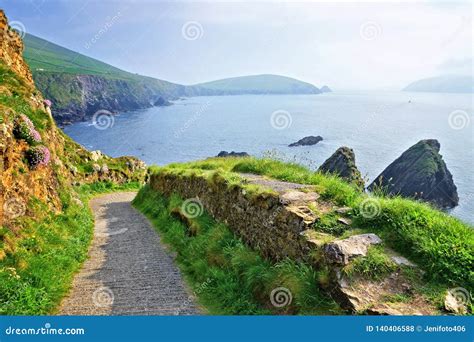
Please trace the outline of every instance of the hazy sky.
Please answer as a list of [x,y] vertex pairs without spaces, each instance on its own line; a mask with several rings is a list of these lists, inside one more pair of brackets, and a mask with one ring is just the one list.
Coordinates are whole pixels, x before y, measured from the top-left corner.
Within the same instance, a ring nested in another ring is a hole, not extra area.
[[16,21],[28,32],[126,70],[184,84],[190,84],[239,75],[270,73],[294,77],[320,86],[326,84],[336,89],[400,88],[416,79],[448,73],[472,74],[472,2],[437,2],[433,1],[423,2],[293,2],[192,2],[188,1],[172,2],[136,0],[121,1],[65,0],[0,0],[0,4],[11,21]]

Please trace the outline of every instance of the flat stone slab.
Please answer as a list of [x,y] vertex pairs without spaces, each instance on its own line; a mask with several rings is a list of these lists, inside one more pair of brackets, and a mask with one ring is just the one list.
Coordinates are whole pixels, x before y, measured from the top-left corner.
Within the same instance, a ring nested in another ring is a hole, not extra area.
[[326,245],[324,248],[325,255],[329,263],[344,265],[346,265],[352,260],[357,257],[364,256],[367,254],[368,248],[372,245],[379,244],[383,241],[375,234],[370,233],[368,234],[355,235],[346,239],[334,241]]

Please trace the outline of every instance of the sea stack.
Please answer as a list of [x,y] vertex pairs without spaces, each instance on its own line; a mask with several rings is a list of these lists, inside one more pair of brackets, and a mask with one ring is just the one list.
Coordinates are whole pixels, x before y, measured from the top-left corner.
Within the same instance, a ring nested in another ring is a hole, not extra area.
[[288,145],[289,147],[304,146],[309,146],[314,145],[318,143],[324,139],[320,136],[308,136],[301,139],[296,142],[292,143]]
[[336,150],[336,152],[332,155],[319,167],[318,171],[328,173],[335,174],[344,179],[362,188],[364,187],[364,181],[359,170],[357,168],[355,162],[355,155],[353,150],[349,147],[343,146]]
[[431,203],[440,208],[451,208],[457,205],[459,201],[458,193],[451,174],[439,153],[440,149],[440,143],[434,139],[429,139],[420,141],[411,147],[385,169],[372,183],[369,187],[370,191],[376,187],[380,187],[389,194],[420,199]]

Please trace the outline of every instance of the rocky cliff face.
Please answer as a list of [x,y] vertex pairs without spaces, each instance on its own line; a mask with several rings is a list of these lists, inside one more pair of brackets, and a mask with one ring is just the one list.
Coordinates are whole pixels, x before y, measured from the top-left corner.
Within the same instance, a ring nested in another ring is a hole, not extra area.
[[97,158],[67,137],[57,128],[51,114],[50,105],[35,88],[30,71],[22,57],[22,41],[16,32],[10,30],[4,13],[0,10],[0,220],[0,225],[15,231],[21,226],[20,221],[26,217],[32,218],[41,211],[61,212],[66,198],[74,197],[73,183],[88,183],[100,180],[108,180],[122,182],[133,180],[143,180],[145,172],[144,164],[134,158],[115,159],[102,155]]
[[20,36],[8,26],[8,22],[4,12],[0,10],[0,58],[9,68],[23,79],[28,85],[33,85],[32,76],[29,68],[22,57],[24,47]]
[[34,81],[46,98],[50,99],[54,105],[53,110],[53,116],[59,124],[64,124],[91,119],[98,110],[106,110],[114,113],[122,111],[136,110],[160,105],[159,98],[172,99],[184,93],[184,87],[175,86],[166,91],[160,90],[160,84],[151,79],[147,81],[116,79],[93,75],[78,75],[64,73],[40,72],[34,74]]
[[451,174],[440,154],[440,143],[434,139],[422,140],[411,147],[385,169],[373,182],[369,187],[370,191],[379,186],[390,194],[398,195],[424,200],[442,208],[450,208],[456,206],[459,201],[458,193]]
[[340,148],[319,167],[318,171],[330,173],[335,174],[348,181],[362,188],[364,187],[364,181],[359,170],[357,168],[355,162],[355,156],[354,151],[350,148],[344,146]]

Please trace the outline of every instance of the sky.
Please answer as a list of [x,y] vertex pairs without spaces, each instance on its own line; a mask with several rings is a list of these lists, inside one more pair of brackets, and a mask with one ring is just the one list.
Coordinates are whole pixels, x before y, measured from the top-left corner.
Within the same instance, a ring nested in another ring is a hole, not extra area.
[[183,84],[193,84],[228,77],[258,74],[278,74],[296,78],[320,86],[327,84],[337,90],[369,89],[399,89],[418,79],[446,74],[472,74],[473,63],[472,1],[455,2],[419,1],[338,2],[310,1],[303,2],[265,1],[261,2],[241,1],[179,1],[171,2],[144,0],[113,1],[109,0],[0,0],[0,8],[4,9],[9,20],[22,30],[128,71]]

